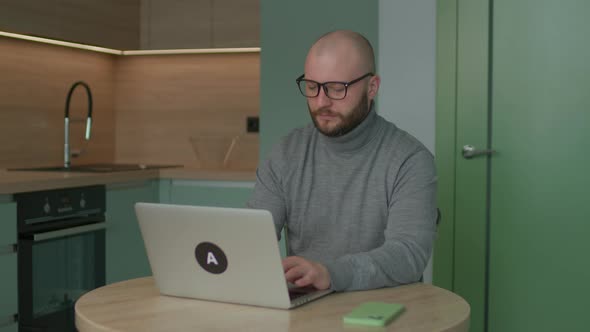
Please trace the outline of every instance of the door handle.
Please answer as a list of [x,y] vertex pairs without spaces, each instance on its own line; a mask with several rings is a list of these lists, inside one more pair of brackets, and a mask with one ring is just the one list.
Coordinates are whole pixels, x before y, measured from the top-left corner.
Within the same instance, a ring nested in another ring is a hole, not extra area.
[[491,155],[495,153],[496,153],[496,151],[492,149],[488,149],[480,150],[476,149],[474,146],[470,145],[464,145],[462,149],[462,156],[466,159],[470,159],[478,156],[485,155]]
[[99,230],[102,230],[106,228],[106,225],[103,221],[98,223],[92,224],[63,229],[62,230],[52,231],[43,233],[33,234],[33,241],[35,242],[42,241],[51,239],[55,239],[64,237],[91,232]]

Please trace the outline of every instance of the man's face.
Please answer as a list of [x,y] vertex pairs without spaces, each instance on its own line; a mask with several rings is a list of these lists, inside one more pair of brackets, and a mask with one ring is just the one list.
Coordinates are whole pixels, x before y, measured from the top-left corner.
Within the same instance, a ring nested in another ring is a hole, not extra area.
[[[370,103],[375,95],[376,89],[371,89],[371,82],[379,82],[377,76],[369,76],[347,87],[346,98],[338,100],[328,98],[323,88],[321,88],[317,97],[307,98],[309,112],[315,126],[322,134],[332,137],[342,136],[354,129],[363,121],[370,110]],[[366,74],[368,70],[357,52],[353,52],[348,49],[338,49],[322,52],[309,51],[304,70],[306,79],[321,83],[334,81],[343,82],[350,82]]]
[[[324,91],[320,91],[320,96],[313,98],[308,98],[308,108],[315,127],[323,134],[330,137],[336,137],[344,135],[351,131],[359,125],[370,111],[368,99],[366,91],[362,91],[359,98],[351,98],[350,90],[344,100],[331,100],[325,96]],[[355,85],[349,87],[349,90],[355,87]]]

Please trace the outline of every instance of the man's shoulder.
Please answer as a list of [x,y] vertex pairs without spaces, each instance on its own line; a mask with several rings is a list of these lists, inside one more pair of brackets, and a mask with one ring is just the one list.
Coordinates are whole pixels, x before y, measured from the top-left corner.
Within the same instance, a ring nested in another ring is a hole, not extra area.
[[300,149],[306,147],[316,132],[315,128],[312,123],[304,126],[292,129],[286,135],[282,137],[276,147],[282,151],[289,153]]
[[395,124],[383,118],[381,118],[384,123],[385,131],[385,138],[392,143],[387,145],[393,150],[399,153],[406,155],[411,155],[419,152],[423,152],[432,156],[432,154],[428,148],[418,139],[410,133],[400,128]]
[[275,163],[280,163],[289,162],[291,158],[298,156],[306,149],[314,134],[315,128],[312,124],[292,129],[278,140],[272,147],[267,159]]

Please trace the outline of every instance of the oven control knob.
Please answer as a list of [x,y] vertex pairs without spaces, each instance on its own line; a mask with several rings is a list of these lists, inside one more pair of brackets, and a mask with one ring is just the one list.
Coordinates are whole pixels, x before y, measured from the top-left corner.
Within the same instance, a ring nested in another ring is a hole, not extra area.
[[81,208],[85,208],[86,204],[86,202],[84,198],[81,198],[80,202],[79,203],[79,204]]
[[46,202],[43,207],[43,212],[44,210],[45,214],[49,214],[51,211],[51,207],[49,203],[47,202]]

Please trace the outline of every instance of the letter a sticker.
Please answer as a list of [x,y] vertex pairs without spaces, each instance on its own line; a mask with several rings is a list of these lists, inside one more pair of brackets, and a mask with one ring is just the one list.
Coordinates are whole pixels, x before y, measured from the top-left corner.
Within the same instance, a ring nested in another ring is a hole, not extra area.
[[211,264],[212,263],[216,265],[219,265],[213,253],[212,252],[208,252],[207,259],[207,265]]
[[228,267],[228,261],[226,256],[222,249],[218,246],[210,242],[201,242],[196,246],[194,251],[195,257],[200,267],[210,273],[215,274],[220,274],[224,272]]

